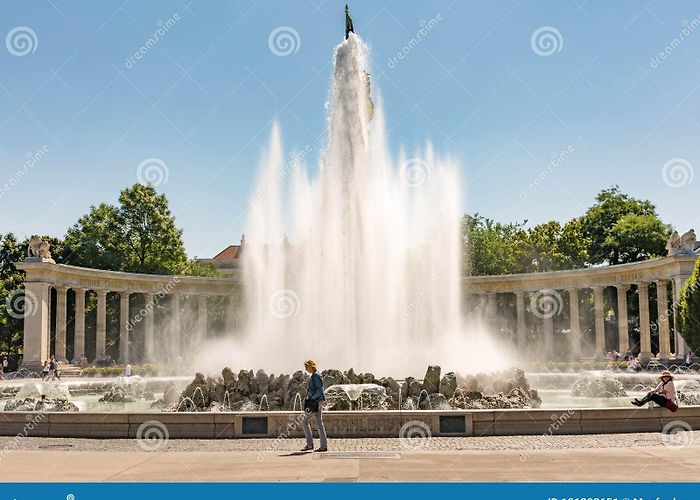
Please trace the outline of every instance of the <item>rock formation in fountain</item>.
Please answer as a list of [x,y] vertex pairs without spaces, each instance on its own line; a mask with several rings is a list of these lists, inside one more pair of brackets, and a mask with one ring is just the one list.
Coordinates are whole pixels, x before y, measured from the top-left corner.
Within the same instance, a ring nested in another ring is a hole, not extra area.
[[[327,143],[311,176],[299,155],[285,156],[278,127],[274,125],[269,145],[260,163],[258,180],[250,206],[243,261],[245,324],[231,339],[236,344],[229,358],[238,366],[265,366],[268,370],[289,371],[309,357],[321,361],[323,366],[350,367],[403,375],[432,359],[446,366],[467,367],[469,352],[479,352],[479,362],[500,359],[487,343],[477,346],[462,322],[460,307],[462,244],[460,230],[460,186],[456,164],[435,154],[431,146],[407,155],[402,152],[396,162],[390,156],[380,102],[371,115],[367,98],[369,62],[365,43],[351,31],[335,51],[329,108]],[[202,354],[202,366],[217,355],[213,352]],[[284,233],[290,234],[291,245],[284,240]]]
[[586,375],[577,380],[572,387],[571,392],[572,396],[595,398],[607,398],[622,397],[628,395],[622,383],[619,379],[612,375],[600,373],[600,374]]
[[[451,371],[441,377],[441,368],[437,365],[428,367],[422,382],[408,376],[402,382],[389,377],[376,378],[372,373],[356,374],[352,368],[344,372],[333,369],[322,371],[326,398],[326,411],[373,410],[420,409],[424,410],[520,408],[536,408],[542,403],[536,391],[530,388],[522,370],[514,369],[496,373],[463,377]],[[161,405],[163,409],[173,411],[237,411],[302,410],[309,375],[299,370],[292,375],[267,375],[262,369],[257,372],[242,370],[237,373],[226,367],[218,378],[208,377],[198,372],[176,401]],[[354,401],[341,387],[348,385],[366,386]]]
[[54,412],[75,412],[79,411],[78,407],[73,403],[65,399],[59,398],[51,399],[43,397],[38,399],[27,397],[29,398],[7,400],[3,411],[31,411]]

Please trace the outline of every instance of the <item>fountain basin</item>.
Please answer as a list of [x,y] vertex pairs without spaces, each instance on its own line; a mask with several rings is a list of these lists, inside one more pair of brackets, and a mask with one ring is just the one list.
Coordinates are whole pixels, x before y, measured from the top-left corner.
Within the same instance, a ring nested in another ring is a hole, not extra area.
[[[700,406],[680,407],[675,413],[659,408],[650,409],[626,408],[604,409],[533,410],[401,411],[368,411],[336,412],[323,414],[329,438],[409,437],[422,438],[446,436],[532,435],[661,432],[666,424],[680,420],[695,430],[700,430]],[[28,436],[75,438],[97,437],[102,438],[132,438],[148,434],[146,429],[157,428],[171,439],[298,438],[303,437],[300,412],[276,412],[260,412],[135,413],[72,413],[0,412],[0,436],[15,436],[23,432]]]

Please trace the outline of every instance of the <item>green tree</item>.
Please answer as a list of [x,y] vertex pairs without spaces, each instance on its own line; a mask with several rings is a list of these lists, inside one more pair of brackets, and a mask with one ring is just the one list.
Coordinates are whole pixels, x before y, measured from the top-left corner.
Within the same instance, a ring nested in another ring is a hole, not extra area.
[[23,275],[16,269],[15,264],[23,259],[27,252],[18,241],[13,233],[8,233],[0,236],[0,345],[0,352],[5,353],[18,353],[21,349],[22,344],[23,322],[21,317],[16,313],[20,312],[16,306],[18,297],[22,292]]
[[204,266],[187,258],[182,240],[182,231],[176,227],[175,220],[170,211],[168,201],[164,194],[158,194],[153,186],[136,184],[120,193],[117,206],[103,204],[91,208],[89,213],[79,219],[77,223],[68,230],[65,243],[68,248],[70,263],[81,266],[128,272],[154,274],[182,274],[216,276],[220,274],[210,266]]
[[671,227],[665,224],[655,215],[647,215],[627,214],[620,218],[615,224],[606,239],[605,246],[618,249],[618,256],[621,262],[636,262],[664,255],[665,251],[665,246],[672,231]]
[[113,270],[123,270],[122,261],[121,242],[116,238],[119,232],[116,226],[116,215],[117,209],[113,206],[103,203],[96,207],[92,206],[89,213],[81,217],[74,226],[68,229],[66,236],[65,243],[70,251],[68,260],[71,264],[98,269]]
[[506,224],[499,223],[478,214],[472,215],[465,214],[462,221],[462,226],[464,241],[464,263],[467,273],[473,275],[506,274],[521,272],[522,263],[525,259],[522,245],[518,244],[526,237],[521,224],[514,223]]
[[696,353],[700,347],[700,259],[696,259],[694,271],[681,290],[680,294],[680,298],[676,312],[679,330],[690,347]]
[[562,226],[558,221],[552,221],[538,225],[528,230],[525,245],[528,261],[524,264],[525,272],[539,272],[563,270],[583,267],[586,261],[585,240],[581,232],[580,224],[574,220]]
[[[588,263],[593,265],[606,263],[611,265],[634,261],[628,259],[659,254],[659,233],[657,229],[647,237],[642,233],[638,233],[634,226],[644,225],[658,229],[658,225],[662,224],[658,217],[654,206],[649,200],[639,200],[621,192],[617,185],[600,192],[596,197],[596,202],[581,218],[581,226],[584,237],[588,240]],[[642,216],[647,218],[642,220],[636,220],[629,218],[623,223],[622,219],[631,215]],[[620,229],[627,231],[627,236],[619,237],[615,232]],[[664,245],[670,234],[670,228],[665,226],[667,228]],[[625,245],[633,244],[633,249]],[[632,237],[632,233],[637,233],[636,237]]]

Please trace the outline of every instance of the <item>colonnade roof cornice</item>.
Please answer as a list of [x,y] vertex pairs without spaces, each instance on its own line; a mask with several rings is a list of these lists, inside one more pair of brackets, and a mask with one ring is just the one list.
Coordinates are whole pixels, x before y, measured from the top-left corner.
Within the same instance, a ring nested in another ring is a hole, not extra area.
[[236,278],[223,278],[159,275],[155,275],[102,270],[45,262],[22,262],[16,264],[18,269],[25,271],[28,282],[44,282],[58,287],[62,286],[77,289],[114,292],[155,293],[194,295],[204,294],[212,296],[221,295],[229,295],[240,291],[240,280]]
[[500,293],[524,291],[529,292],[545,289],[576,289],[613,286],[622,286],[635,283],[649,283],[661,280],[670,280],[677,276],[688,276],[692,273],[694,264],[699,255],[678,255],[631,263],[608,266],[601,266],[570,270],[534,273],[501,275],[473,276],[465,278],[466,289],[468,293]]
[[[677,255],[633,263],[610,266],[601,266],[570,270],[522,274],[478,276],[465,277],[466,293],[503,293],[530,292],[544,289],[565,290],[613,286],[623,286],[634,283],[648,283],[670,280],[678,276],[689,276],[692,272],[697,255]],[[104,290],[112,292],[155,293],[218,296],[240,293],[241,281],[239,276],[220,278],[140,274],[102,270],[45,262],[21,262],[16,266],[27,273],[27,281],[48,283],[53,286],[89,290]]]

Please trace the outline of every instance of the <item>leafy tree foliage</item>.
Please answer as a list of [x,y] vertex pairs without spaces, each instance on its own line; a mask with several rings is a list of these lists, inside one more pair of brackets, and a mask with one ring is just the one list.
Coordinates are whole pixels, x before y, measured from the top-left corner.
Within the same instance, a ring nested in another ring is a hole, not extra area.
[[683,334],[684,338],[692,350],[697,353],[700,348],[700,258],[695,263],[693,274],[686,282],[680,293],[680,299],[676,313],[679,329]]

